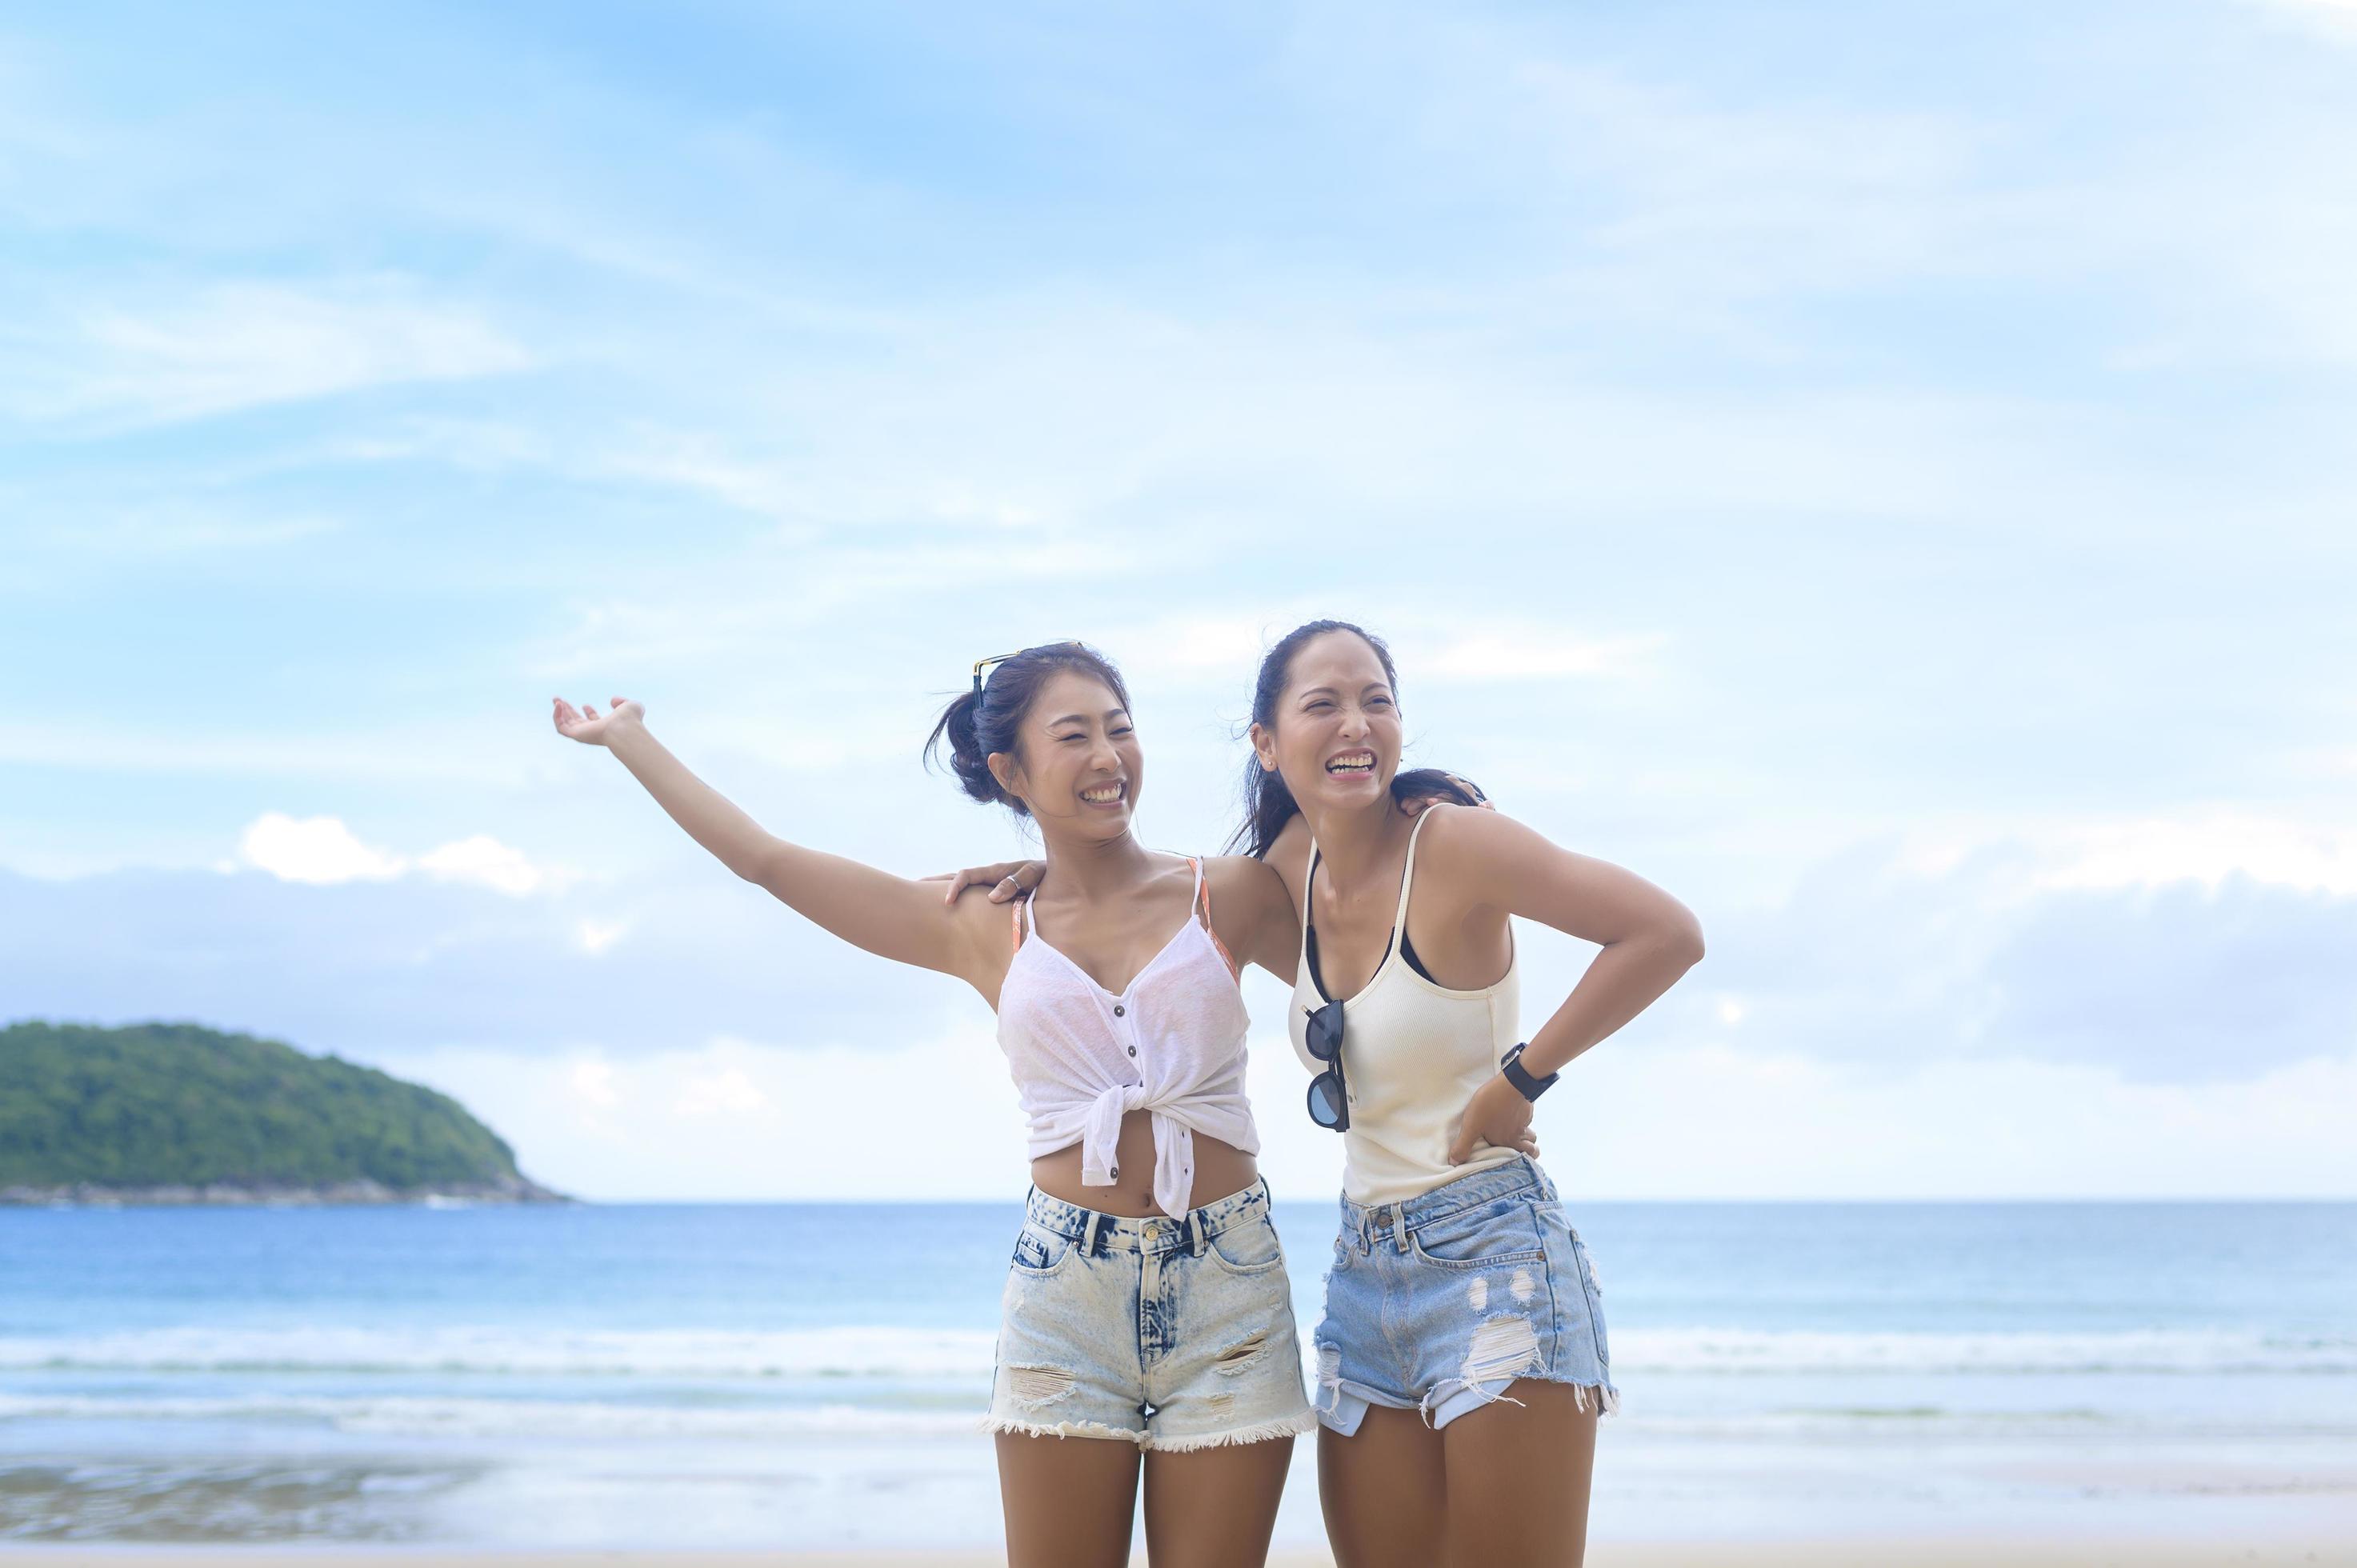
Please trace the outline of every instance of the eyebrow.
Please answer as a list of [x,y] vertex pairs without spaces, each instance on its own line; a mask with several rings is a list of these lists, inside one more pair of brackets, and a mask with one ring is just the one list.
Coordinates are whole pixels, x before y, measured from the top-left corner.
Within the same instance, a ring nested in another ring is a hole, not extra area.
[[[1306,700],[1311,697],[1320,695],[1332,696],[1336,694],[1335,688],[1322,685],[1306,690],[1299,694],[1299,700]],[[1389,682],[1379,681],[1370,682],[1362,689],[1362,693],[1380,691],[1388,693],[1390,689]]]
[[[1067,724],[1086,724],[1088,715],[1077,714],[1069,714],[1048,720],[1048,726],[1051,728]],[[1119,706],[1105,711],[1103,716],[1108,720],[1128,716],[1127,710]]]

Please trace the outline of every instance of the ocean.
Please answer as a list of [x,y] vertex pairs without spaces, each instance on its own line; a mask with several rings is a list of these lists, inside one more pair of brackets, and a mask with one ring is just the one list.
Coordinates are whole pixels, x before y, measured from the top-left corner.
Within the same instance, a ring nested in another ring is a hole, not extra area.
[[[0,1210],[0,1541],[350,1541],[501,1547],[991,1546],[998,1537],[991,1443],[978,1432],[1017,1207],[1008,1205],[591,1205],[543,1208]],[[1593,1516],[1597,1539],[1901,1533],[2357,1530],[2357,1203],[1701,1204],[1572,1202],[1572,1219],[1595,1253],[1623,1410],[1601,1427]],[[1305,1342],[1315,1321],[1334,1219],[1330,1204],[1277,1205]],[[1301,1442],[1279,1527],[1280,1543],[1318,1541],[1313,1441]]]

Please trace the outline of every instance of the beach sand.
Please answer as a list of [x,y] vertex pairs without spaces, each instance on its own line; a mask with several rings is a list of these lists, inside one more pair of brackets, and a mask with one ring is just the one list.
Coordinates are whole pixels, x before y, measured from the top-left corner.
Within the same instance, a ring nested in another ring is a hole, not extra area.
[[[2250,1564],[2357,1568],[2357,1544],[2307,1541],[2188,1542],[2156,1539],[2031,1540],[1993,1536],[1985,1539],[1784,1541],[1759,1542],[1596,1544],[1587,1554],[1588,1568],[2244,1568]],[[1004,1561],[996,1552],[512,1552],[364,1548],[330,1551],[252,1547],[100,1548],[82,1546],[0,1546],[0,1559],[48,1568],[197,1568],[249,1562],[262,1568],[988,1568]],[[1333,1568],[1329,1555],[1295,1552],[1273,1554],[1268,1568]],[[1146,1563],[1141,1551],[1132,1568]]]

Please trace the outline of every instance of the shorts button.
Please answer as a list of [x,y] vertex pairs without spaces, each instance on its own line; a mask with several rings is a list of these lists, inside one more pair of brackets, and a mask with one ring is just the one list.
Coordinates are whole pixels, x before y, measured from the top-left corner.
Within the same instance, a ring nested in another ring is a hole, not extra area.
[[1125,1016],[1125,1007],[1122,1004],[1116,1004],[1113,1010],[1115,1016]]

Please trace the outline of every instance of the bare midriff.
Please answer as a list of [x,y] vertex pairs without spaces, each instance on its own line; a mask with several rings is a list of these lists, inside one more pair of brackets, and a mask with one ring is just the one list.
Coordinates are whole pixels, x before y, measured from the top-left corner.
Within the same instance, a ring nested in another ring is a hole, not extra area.
[[[1075,1205],[1125,1217],[1141,1218],[1159,1213],[1153,1199],[1155,1153],[1150,1111],[1129,1111],[1124,1117],[1114,1164],[1120,1174],[1113,1186],[1083,1186],[1082,1146],[1076,1143],[1032,1161],[1032,1181],[1042,1192]],[[1252,1186],[1258,1176],[1255,1157],[1200,1131],[1192,1134],[1195,1172],[1190,1206],[1198,1208]]]

